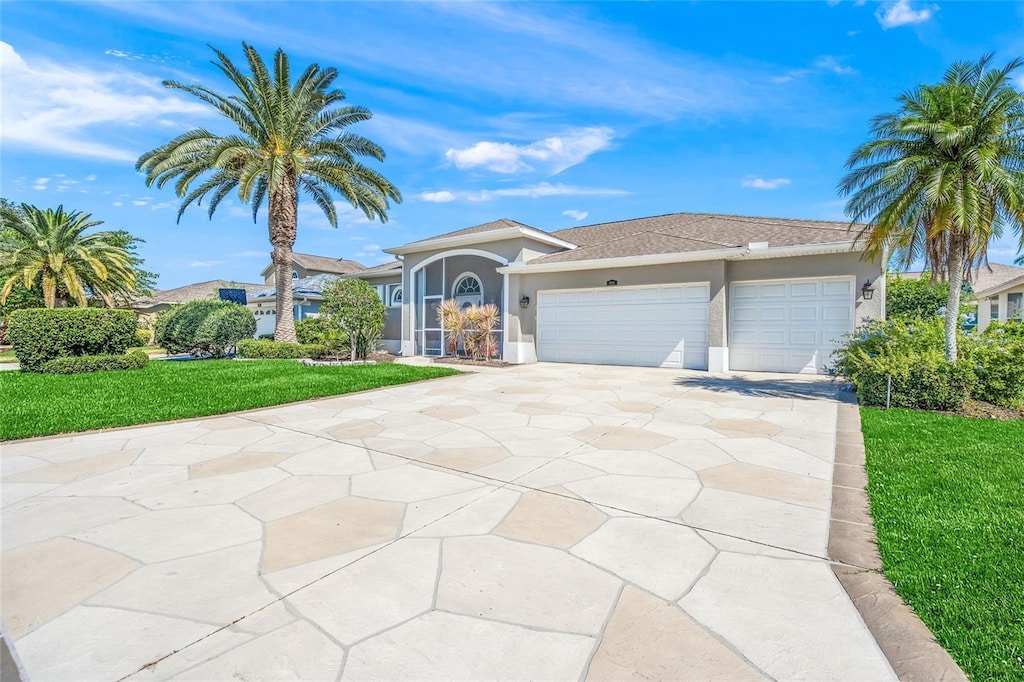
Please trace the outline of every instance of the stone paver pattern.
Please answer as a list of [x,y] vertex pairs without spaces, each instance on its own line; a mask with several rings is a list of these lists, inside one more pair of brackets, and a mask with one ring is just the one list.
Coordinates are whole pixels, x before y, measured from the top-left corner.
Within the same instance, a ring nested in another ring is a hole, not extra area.
[[2,620],[14,651],[30,680],[407,680],[533,679],[538,680],[889,680],[895,675],[830,568],[826,556],[837,406],[822,382],[802,377],[756,376],[725,378],[678,370],[535,364],[222,417],[2,445]]

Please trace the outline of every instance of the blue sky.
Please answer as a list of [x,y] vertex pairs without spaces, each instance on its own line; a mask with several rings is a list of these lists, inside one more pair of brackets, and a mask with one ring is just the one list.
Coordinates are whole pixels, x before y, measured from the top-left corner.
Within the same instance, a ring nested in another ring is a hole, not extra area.
[[[386,225],[368,222],[351,208],[342,211],[342,225],[334,231],[312,205],[301,206],[297,251],[352,258],[370,265],[390,259],[379,249],[504,216],[547,229],[681,211],[714,212],[842,220],[842,201],[834,191],[848,153],[865,138],[870,117],[893,109],[895,96],[919,83],[937,81],[949,63],[996,51],[998,63],[1024,53],[1024,3],[901,0],[879,2],[470,3],[212,2],[4,2],[0,38],[2,73],[2,196],[42,206],[65,204],[148,240],[141,251],[165,288],[215,278],[256,281],[269,256],[264,212],[255,226],[246,207],[224,203],[210,222],[204,210],[191,208],[176,225],[177,199],[170,189],[147,188],[132,166],[139,154],[194,126],[223,127],[204,105],[159,85],[168,78],[227,88],[210,62],[210,43],[240,62],[242,39],[267,54],[282,46],[299,66],[312,62],[337,67],[350,102],[370,108],[376,116],[354,129],[383,145],[389,155],[380,168],[405,194]],[[1016,241],[1005,237],[990,250],[993,262],[1013,262]]]

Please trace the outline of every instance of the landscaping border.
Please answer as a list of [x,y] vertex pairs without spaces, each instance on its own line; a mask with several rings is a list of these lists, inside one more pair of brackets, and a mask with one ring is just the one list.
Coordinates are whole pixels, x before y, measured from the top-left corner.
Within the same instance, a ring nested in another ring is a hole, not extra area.
[[841,583],[900,680],[937,682],[968,681],[967,677],[911,608],[904,603],[882,571],[882,562],[877,547],[877,538],[871,515],[867,491],[866,460],[859,407],[856,403],[840,402],[837,407],[836,443],[828,549],[828,557],[833,560],[832,569]]

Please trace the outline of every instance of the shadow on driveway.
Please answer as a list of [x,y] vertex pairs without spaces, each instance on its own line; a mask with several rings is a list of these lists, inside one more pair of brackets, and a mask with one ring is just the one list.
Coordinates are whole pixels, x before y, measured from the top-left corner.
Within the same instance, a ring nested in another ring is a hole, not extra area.
[[727,393],[751,397],[770,397],[811,400],[816,399],[833,399],[845,402],[851,402],[855,400],[852,393],[840,391],[840,387],[822,377],[805,378],[793,374],[791,378],[774,375],[767,375],[763,378],[738,375],[729,377],[703,376],[692,376],[680,377],[675,380],[676,385],[691,388],[698,388],[723,393]]

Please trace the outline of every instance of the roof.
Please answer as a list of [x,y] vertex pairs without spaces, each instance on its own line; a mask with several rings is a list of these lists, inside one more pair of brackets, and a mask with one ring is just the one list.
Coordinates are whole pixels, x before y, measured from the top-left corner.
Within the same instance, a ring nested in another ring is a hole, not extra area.
[[[323,273],[342,274],[348,274],[361,271],[366,269],[362,264],[352,260],[292,252],[292,261],[294,265],[298,265],[307,270]],[[273,262],[262,270],[264,277],[273,267]]]
[[486,242],[517,238],[526,238],[562,249],[574,249],[576,244],[560,239],[545,231],[506,218],[502,218],[491,222],[442,234],[395,247],[383,249],[388,253],[399,255],[437,249],[480,244]]
[[[982,297],[993,294],[1017,284],[1024,284],[1024,267],[1001,264],[988,264],[976,270],[971,272],[971,284],[974,294]],[[926,272],[914,271],[899,274],[901,277],[918,278],[931,274]]]
[[223,280],[210,280],[171,289],[154,291],[151,296],[138,298],[133,301],[133,307],[148,307],[163,304],[177,304],[200,300],[218,298],[218,288],[240,288],[245,290],[248,297],[252,297],[266,285],[261,284],[245,283]]
[[375,277],[399,275],[402,274],[403,262],[399,260],[394,261],[367,268],[356,273],[349,275],[349,277],[361,278],[364,277]]
[[[308,277],[295,279],[291,280],[293,296],[320,296],[324,288],[341,278],[336,274],[322,273]],[[276,286],[270,286],[260,285],[259,290],[251,297],[263,299],[276,297]]]
[[412,242],[405,246],[409,246],[446,238],[483,233],[498,230],[513,228],[520,228],[534,230],[541,232],[543,231],[507,218],[500,218],[500,219],[482,224],[449,232]]
[[855,236],[847,222],[807,220],[695,213],[676,213],[658,216],[570,228],[551,233],[554,237],[579,245],[576,249],[549,254],[529,261],[530,265],[612,258],[706,251],[744,247],[750,244],[765,243],[772,247],[849,243]]

